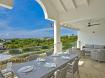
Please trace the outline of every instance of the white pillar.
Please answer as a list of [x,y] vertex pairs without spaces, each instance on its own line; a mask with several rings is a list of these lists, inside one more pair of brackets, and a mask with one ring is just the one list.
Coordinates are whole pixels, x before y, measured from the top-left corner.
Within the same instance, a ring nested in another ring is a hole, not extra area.
[[61,28],[59,23],[58,22],[54,22],[54,54],[59,53],[57,52],[62,52],[62,45],[61,38],[60,33],[61,35],[60,31],[61,29],[59,28]]
[[81,45],[82,45],[81,41],[80,37],[81,39],[80,35],[80,31],[79,30],[78,35],[77,45],[78,46],[76,47],[81,49]]
[[81,42],[78,40],[77,41],[77,48],[81,48],[80,47]]
[[79,37],[80,33],[79,31],[78,33],[78,37],[77,44],[77,48],[80,48],[81,46],[80,35]]

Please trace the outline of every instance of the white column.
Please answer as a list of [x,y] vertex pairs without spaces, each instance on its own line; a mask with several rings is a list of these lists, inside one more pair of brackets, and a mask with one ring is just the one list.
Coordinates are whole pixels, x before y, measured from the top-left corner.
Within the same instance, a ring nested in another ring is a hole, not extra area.
[[77,40],[77,48],[80,48],[80,44],[81,44],[80,40]]
[[79,47],[82,51],[81,45],[82,45],[80,34],[80,32],[79,30],[78,35],[77,46],[78,49]]
[[62,52],[62,45],[61,38],[60,33],[61,35],[60,31],[61,29],[59,28],[61,28],[59,23],[58,22],[54,22],[54,54],[59,53],[57,52]]
[[81,46],[80,35],[79,37],[80,33],[79,31],[78,33],[78,37],[77,44],[77,48],[80,48]]

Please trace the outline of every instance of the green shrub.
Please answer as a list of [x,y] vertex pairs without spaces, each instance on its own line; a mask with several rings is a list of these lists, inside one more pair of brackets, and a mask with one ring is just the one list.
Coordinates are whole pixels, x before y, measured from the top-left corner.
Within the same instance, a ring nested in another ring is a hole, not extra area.
[[30,55],[29,53],[27,54],[22,54],[17,57],[19,58],[24,58]]
[[8,53],[13,54],[21,54],[23,52],[19,49],[12,49],[8,51],[10,52]]
[[22,50],[23,52],[34,51],[36,49],[32,48],[23,48]]
[[4,50],[0,50],[0,53],[4,53],[5,51]]
[[48,49],[50,47],[46,46],[42,46],[42,49]]

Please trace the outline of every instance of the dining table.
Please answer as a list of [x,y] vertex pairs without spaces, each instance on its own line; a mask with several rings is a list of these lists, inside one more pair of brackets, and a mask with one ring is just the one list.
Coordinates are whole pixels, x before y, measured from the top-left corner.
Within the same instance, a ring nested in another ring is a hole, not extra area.
[[[69,53],[65,54],[67,53],[61,53],[63,54],[55,55],[51,55],[44,58],[43,57],[44,60],[43,61],[35,60],[30,61],[23,63],[17,64],[13,64],[12,69],[13,73],[19,78],[49,78],[49,76],[50,76],[57,70],[61,68],[66,65],[66,64],[71,62],[76,58],[78,57],[78,54],[74,53]],[[28,66],[32,67],[32,70],[28,72],[20,71],[22,68],[26,67],[26,66],[30,67]]]

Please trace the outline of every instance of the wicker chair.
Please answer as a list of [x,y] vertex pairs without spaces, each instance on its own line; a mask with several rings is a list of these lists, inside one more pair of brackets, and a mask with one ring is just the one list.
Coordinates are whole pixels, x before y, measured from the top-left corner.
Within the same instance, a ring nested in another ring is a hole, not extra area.
[[0,78],[5,78],[2,73],[0,70]]
[[29,61],[34,60],[38,58],[38,55],[36,54],[32,54],[34,55],[30,55],[27,57],[27,61]]
[[79,59],[81,58],[75,58],[75,59],[72,63],[68,63],[69,67],[68,71],[67,71],[69,75],[70,73],[72,77],[68,77],[70,78],[74,78],[75,73],[79,74],[78,75],[78,78],[80,78],[79,70],[78,65]]
[[100,49],[96,50],[92,50],[91,54],[91,58],[94,60],[101,61],[105,61],[105,49]]
[[43,54],[39,54],[39,57],[43,58],[47,57],[47,54],[45,53],[41,53]]
[[1,71],[5,78],[9,78],[7,77],[11,78],[15,78],[14,77],[12,70],[12,62],[8,62],[7,65],[6,69],[5,69]]
[[46,55],[49,56],[53,54],[53,50],[52,52],[46,52]]
[[66,78],[67,74],[68,65],[67,65],[61,69],[58,70],[54,73],[54,77],[52,78]]

